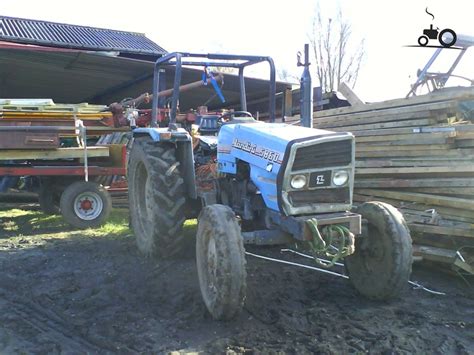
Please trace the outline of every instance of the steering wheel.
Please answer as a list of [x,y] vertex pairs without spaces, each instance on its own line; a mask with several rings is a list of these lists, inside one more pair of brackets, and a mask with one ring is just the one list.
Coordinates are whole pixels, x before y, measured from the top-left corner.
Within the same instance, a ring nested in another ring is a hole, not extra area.
[[218,121],[222,124],[233,121],[240,121],[239,118],[242,118],[242,121],[245,122],[251,121],[255,121],[255,120],[250,112],[244,111],[230,111],[221,115],[218,119]]

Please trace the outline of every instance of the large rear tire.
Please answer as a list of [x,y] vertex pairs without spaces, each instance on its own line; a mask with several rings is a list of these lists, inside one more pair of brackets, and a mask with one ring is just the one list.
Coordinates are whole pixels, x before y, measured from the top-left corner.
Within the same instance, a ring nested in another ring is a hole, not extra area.
[[242,309],[246,294],[246,269],[245,252],[240,227],[232,210],[227,206],[216,204],[207,206],[199,214],[196,246],[197,268],[201,292],[205,304],[212,317],[217,320],[229,320],[238,315]]
[[180,164],[176,159],[176,150],[174,145],[153,142],[149,137],[142,137],[134,140],[129,159],[128,172],[129,196],[129,204],[131,223],[139,250],[146,255],[156,254],[161,257],[170,256],[176,253],[181,249],[183,240],[182,227],[185,220],[185,206],[186,200],[185,196],[184,181],[180,172]]
[[368,235],[364,235],[356,240],[355,253],[344,260],[351,284],[363,295],[374,300],[387,300],[397,297],[408,284],[412,266],[412,242],[409,230],[402,214],[395,208],[388,204],[380,202],[370,202],[360,205],[357,211],[368,223]]

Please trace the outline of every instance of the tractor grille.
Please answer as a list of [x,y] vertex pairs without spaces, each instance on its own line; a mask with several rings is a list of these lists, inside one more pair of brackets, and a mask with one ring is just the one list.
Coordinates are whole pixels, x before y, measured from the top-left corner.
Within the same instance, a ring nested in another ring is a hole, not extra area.
[[322,143],[304,147],[298,148],[296,152],[294,162],[292,167],[292,171],[295,171],[307,169],[316,169],[328,167],[332,167],[350,165],[352,158],[352,140],[347,139],[345,140],[335,141]]
[[288,195],[290,203],[295,207],[299,207],[306,206],[310,204],[330,203],[333,204],[350,204],[350,191],[348,187],[343,188],[332,188],[312,190],[300,191],[290,191]]

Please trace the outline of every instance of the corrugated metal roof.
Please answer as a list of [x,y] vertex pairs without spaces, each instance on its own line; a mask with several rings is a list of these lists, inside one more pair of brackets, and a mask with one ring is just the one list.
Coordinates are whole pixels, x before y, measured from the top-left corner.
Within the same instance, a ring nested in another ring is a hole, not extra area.
[[[73,50],[39,50],[29,45],[18,45],[16,49],[8,48],[2,49],[0,42],[0,98],[50,98],[59,103],[75,103],[86,102],[100,104],[109,104],[115,101],[119,102],[124,98],[136,97],[145,92],[151,92],[153,77],[154,62],[115,57],[111,57],[88,52],[77,52]],[[196,108],[213,98],[207,105],[212,109],[222,106],[211,85],[180,94],[180,110],[184,112],[191,108]],[[249,111],[253,107],[250,103],[255,100],[268,98],[268,81],[247,77],[245,82]],[[227,105],[238,107],[240,100],[238,75],[225,74],[225,82],[222,89]],[[197,69],[183,68],[182,78],[183,84],[202,80],[202,70]],[[174,73],[173,68],[167,68],[165,76],[167,88],[173,88]],[[289,85],[282,83],[277,83],[277,92],[283,92]]]
[[138,54],[157,55],[161,55],[167,53],[164,49],[149,39],[143,34],[83,26],[43,21],[0,16],[0,39],[13,42],[28,44],[41,44],[43,45],[104,51],[115,51]]

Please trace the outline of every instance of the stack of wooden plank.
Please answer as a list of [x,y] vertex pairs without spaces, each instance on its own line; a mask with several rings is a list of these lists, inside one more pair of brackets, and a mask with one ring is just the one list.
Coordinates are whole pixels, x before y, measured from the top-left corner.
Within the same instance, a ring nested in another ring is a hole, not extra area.
[[407,220],[415,242],[417,255],[430,260],[450,262],[474,274],[474,87],[446,89],[431,94],[370,104],[357,104],[353,106],[315,112],[314,127],[337,131],[350,131],[356,136],[356,171],[354,197],[355,204],[373,200],[388,202],[400,209]]
[[[92,105],[87,103],[75,104],[56,104],[50,99],[0,99],[0,127],[5,126],[52,126],[71,127],[71,131],[74,132],[75,123],[75,119],[80,119],[88,129],[87,136],[100,135],[106,132],[115,131],[113,117],[107,106],[99,105]],[[62,137],[67,136],[72,136],[70,132],[65,131],[60,134]],[[8,133],[0,132],[4,135]]]

